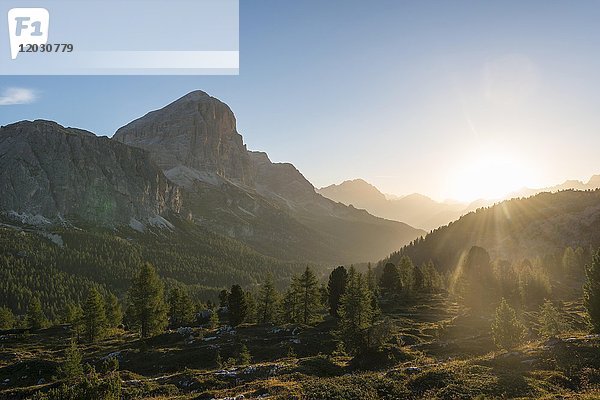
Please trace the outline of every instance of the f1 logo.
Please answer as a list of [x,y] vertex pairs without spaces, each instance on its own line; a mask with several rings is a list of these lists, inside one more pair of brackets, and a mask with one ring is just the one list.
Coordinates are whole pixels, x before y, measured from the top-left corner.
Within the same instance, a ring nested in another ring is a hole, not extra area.
[[36,45],[46,44],[48,40],[49,16],[48,10],[44,8],[14,8],[9,10],[8,15],[8,21],[11,52],[11,58],[16,59],[21,49],[21,45],[38,44]]

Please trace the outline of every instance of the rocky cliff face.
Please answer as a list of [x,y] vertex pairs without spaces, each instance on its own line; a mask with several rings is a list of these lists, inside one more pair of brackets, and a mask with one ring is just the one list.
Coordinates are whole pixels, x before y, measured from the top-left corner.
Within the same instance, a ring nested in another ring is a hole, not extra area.
[[181,196],[179,190],[167,180],[162,172],[143,150],[127,146],[109,139],[98,137],[87,131],[63,127],[54,122],[38,120],[33,122],[26,121],[0,127],[0,209],[6,212],[44,216],[49,219],[68,219],[72,218],[107,226],[129,224],[132,220],[149,221],[169,210],[178,212],[181,207]]
[[201,91],[194,91],[159,110],[153,111],[121,128],[114,134],[114,140],[147,150],[169,179],[184,188],[186,214],[189,213],[196,222],[245,242],[262,252],[276,257],[329,262],[362,261],[379,258],[424,233],[405,224],[374,217],[366,212],[334,202],[318,194],[313,186],[291,163],[272,163],[266,153],[248,151],[236,129],[235,117],[227,105]]
[[170,174],[175,176],[177,172],[181,173],[182,165],[198,171],[209,172],[221,177],[248,185],[252,184],[250,173],[250,161],[242,137],[236,130],[236,121],[233,113],[227,105],[201,91],[194,91],[163,108],[149,113],[119,129],[112,138],[129,145],[147,150],[156,162],[165,172],[172,170]]

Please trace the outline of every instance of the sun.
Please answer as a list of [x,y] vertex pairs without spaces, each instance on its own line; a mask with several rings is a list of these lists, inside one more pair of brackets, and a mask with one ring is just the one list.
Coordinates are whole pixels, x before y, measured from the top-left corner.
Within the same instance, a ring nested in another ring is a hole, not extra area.
[[493,152],[481,154],[459,164],[455,170],[450,172],[447,181],[447,192],[450,199],[466,202],[482,199],[492,200],[505,198],[509,194],[527,186],[530,176],[530,169],[512,155]]

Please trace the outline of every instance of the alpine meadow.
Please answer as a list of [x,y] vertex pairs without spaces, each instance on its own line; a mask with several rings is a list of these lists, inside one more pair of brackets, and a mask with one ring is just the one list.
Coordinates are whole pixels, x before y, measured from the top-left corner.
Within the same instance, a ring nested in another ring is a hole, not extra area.
[[311,400],[600,399],[600,135],[600,58],[597,53],[599,2],[392,1],[239,1],[240,75],[123,76],[2,76],[0,86],[0,208],[0,400],[256,399]]

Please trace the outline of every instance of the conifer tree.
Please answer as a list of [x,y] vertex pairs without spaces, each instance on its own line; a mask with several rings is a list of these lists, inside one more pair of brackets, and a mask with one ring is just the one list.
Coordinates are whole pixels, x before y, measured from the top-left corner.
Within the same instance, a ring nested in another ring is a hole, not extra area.
[[233,285],[230,292],[228,301],[229,305],[228,309],[229,321],[232,326],[238,326],[246,320],[248,311],[247,299],[243,290],[240,285]]
[[496,310],[495,319],[492,325],[492,331],[495,344],[500,348],[507,349],[511,349],[520,343],[524,336],[525,328],[518,320],[515,312],[503,298],[501,302]]
[[413,267],[413,290],[416,292],[422,292],[424,288],[424,275],[422,269],[416,266],[416,265],[414,266]]
[[285,294],[283,302],[283,312],[285,321],[291,323],[300,322],[301,318],[301,290],[299,286],[298,277],[293,275],[291,283],[288,289]]
[[187,291],[180,287],[174,287],[169,294],[169,315],[170,325],[175,328],[183,326],[188,326],[193,323],[195,318],[194,305]]
[[541,307],[539,320],[540,324],[540,334],[546,337],[555,337],[568,329],[568,325],[560,311],[556,309],[550,300],[546,300]]
[[71,379],[76,378],[83,375],[82,355],[77,345],[76,339],[72,338],[70,342],[69,348],[66,349],[65,354],[65,360],[59,368],[59,372],[60,376],[67,379]]
[[339,307],[340,299],[344,293],[346,286],[348,274],[346,270],[343,266],[339,266],[332,271],[329,277],[328,285],[327,289],[328,295],[329,312],[331,316],[339,317],[338,309]]
[[348,350],[357,350],[361,344],[365,335],[365,331],[372,325],[373,319],[372,295],[369,289],[368,284],[361,274],[351,268],[348,274],[346,289],[340,300],[339,316],[340,314],[339,328],[341,335]]
[[104,301],[100,293],[93,287],[89,292],[88,296],[84,304],[83,311],[83,329],[85,338],[90,342],[94,342],[97,340],[102,338],[105,334],[108,323],[106,318]]
[[586,280],[584,286],[584,290],[583,301],[591,324],[594,331],[600,334],[600,249],[593,256],[590,264],[587,265],[585,270],[586,274]]
[[12,312],[8,307],[4,306],[0,307],[0,330],[8,330],[13,328],[15,324],[15,317]]
[[320,306],[321,308],[319,285],[316,277],[312,270],[308,267],[306,267],[305,272],[298,278],[298,286],[300,298],[300,310],[301,322],[305,324],[311,324],[317,319]]
[[209,322],[209,328],[211,329],[215,329],[219,327],[220,323],[219,315],[218,314],[218,310],[215,308],[211,310],[211,312]]
[[405,294],[412,294],[415,288],[414,266],[411,259],[405,255],[400,260],[398,267],[402,284],[402,289]]
[[219,306],[222,307],[228,307],[228,302],[229,292],[225,289],[224,289],[219,292]]
[[146,338],[159,333],[163,331],[167,325],[168,321],[167,314],[167,308],[164,297],[164,287],[154,267],[149,263],[145,263],[140,268],[139,272],[134,278],[128,296],[128,305],[127,312],[129,321],[134,327],[139,328],[142,338]]
[[380,278],[379,285],[382,290],[383,294],[390,295],[396,294],[402,289],[400,273],[398,267],[394,264],[390,262],[387,262],[384,267],[383,272]]
[[26,323],[28,327],[34,330],[38,330],[44,328],[47,324],[47,320],[42,308],[39,298],[33,297],[30,302],[27,310],[26,319]]
[[117,297],[114,294],[110,293],[106,301],[106,314],[108,326],[112,328],[116,327],[121,324],[123,318],[123,314],[122,309]]
[[277,321],[279,312],[278,307],[279,300],[278,298],[278,294],[274,286],[273,280],[270,274],[266,279],[264,284],[263,284],[259,293],[257,316],[259,323],[272,323]]
[[481,311],[492,305],[497,298],[496,291],[496,282],[490,262],[490,258],[488,252],[483,248],[473,245],[467,254],[460,267],[460,272],[457,280],[456,289],[462,300],[465,305],[475,311]]
[[257,319],[257,306],[256,302],[255,297],[250,291],[246,291],[244,294],[246,299],[247,311],[245,321],[247,323],[256,323]]
[[239,351],[237,356],[237,360],[236,360],[239,365],[246,365],[250,364],[252,358],[250,353],[246,345],[242,344]]
[[71,330],[74,335],[75,333],[76,340],[79,341],[81,336],[83,332],[83,309],[78,305],[71,303],[67,305],[65,313],[65,322],[71,325]]

